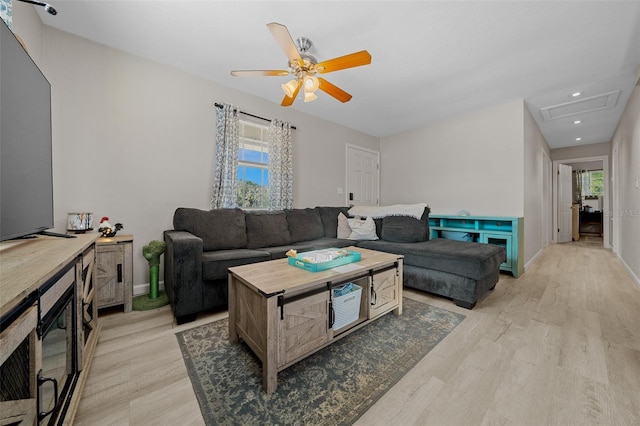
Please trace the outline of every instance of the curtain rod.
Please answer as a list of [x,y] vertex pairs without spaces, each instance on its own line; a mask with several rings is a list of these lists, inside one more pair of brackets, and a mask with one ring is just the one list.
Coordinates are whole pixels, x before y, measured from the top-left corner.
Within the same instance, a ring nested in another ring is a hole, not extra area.
[[[239,111],[241,114],[269,122],[271,122],[271,120],[266,118],[251,114],[243,111]],[[223,105],[216,102],[214,105],[218,108],[222,108],[224,106]],[[296,130],[297,129],[296,127],[292,125],[291,128],[292,129]]]

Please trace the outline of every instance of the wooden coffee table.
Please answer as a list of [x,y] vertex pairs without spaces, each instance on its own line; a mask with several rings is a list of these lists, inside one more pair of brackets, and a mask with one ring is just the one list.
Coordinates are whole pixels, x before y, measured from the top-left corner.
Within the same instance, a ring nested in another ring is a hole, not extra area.
[[[264,390],[269,393],[277,389],[277,373],[282,370],[391,311],[396,315],[402,315],[402,290],[403,256],[354,247],[346,249],[361,252],[361,258],[359,262],[320,272],[309,272],[288,264],[287,258],[229,268],[229,341],[236,344],[242,338],[262,362]],[[332,329],[332,288],[351,282],[362,287],[359,316],[357,320],[338,330]]]

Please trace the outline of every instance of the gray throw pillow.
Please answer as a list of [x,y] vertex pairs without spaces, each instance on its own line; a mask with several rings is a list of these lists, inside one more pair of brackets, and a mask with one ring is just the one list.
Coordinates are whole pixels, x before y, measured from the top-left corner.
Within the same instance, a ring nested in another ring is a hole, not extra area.
[[290,244],[291,240],[285,213],[284,211],[245,211],[247,235],[247,248],[251,249],[278,246]]
[[380,237],[383,240],[391,242],[408,243],[427,241],[429,238],[428,215],[431,210],[427,206],[420,220],[410,216],[387,216],[383,218],[382,229]]
[[349,207],[341,207],[323,206],[315,207],[319,212],[323,223],[325,235],[324,236],[336,239],[337,235],[338,217],[339,213],[343,213],[344,215],[348,217],[348,213]]
[[243,210],[237,208],[233,209],[215,209],[208,211],[191,208],[178,208],[174,214],[173,221],[174,229],[178,231],[187,231],[202,239],[204,251],[245,248],[247,243],[247,239],[245,219],[245,214]]
[[291,242],[308,241],[323,238],[325,233],[321,217],[318,210],[311,208],[307,208],[303,209],[293,209],[285,210]]

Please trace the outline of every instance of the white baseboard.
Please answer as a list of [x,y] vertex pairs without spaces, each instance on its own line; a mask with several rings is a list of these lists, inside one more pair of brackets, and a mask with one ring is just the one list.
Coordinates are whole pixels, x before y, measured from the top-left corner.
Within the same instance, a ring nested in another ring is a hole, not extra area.
[[[134,285],[133,287],[133,296],[136,296],[149,293],[149,283],[145,283],[143,284]],[[159,283],[159,288],[160,290],[164,290],[164,282],[162,281],[160,282]]]
[[545,248],[538,250],[538,252],[533,256],[531,260],[524,265],[524,270],[526,273],[526,271],[532,264],[536,262],[537,258],[540,256],[544,249]]
[[630,275],[632,279],[633,280],[634,280],[637,287],[640,288],[640,279],[634,272],[631,268],[618,253],[617,255],[618,260],[622,263],[622,264]]

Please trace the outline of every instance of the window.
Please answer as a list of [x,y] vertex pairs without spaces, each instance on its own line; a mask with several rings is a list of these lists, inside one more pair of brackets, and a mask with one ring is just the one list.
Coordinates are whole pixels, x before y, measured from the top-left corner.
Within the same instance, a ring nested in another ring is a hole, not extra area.
[[582,174],[582,196],[602,196],[604,188],[604,178],[602,169],[597,171],[584,171]]
[[269,182],[268,169],[268,127],[240,119],[240,135],[238,157],[238,188],[237,203],[238,207],[245,209],[264,209],[268,208],[268,186]]

